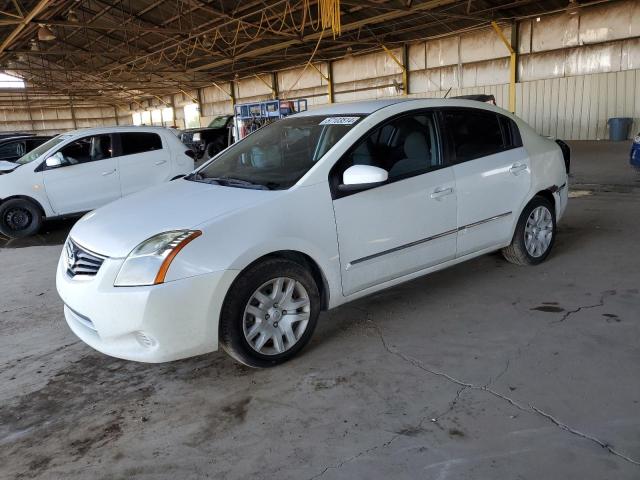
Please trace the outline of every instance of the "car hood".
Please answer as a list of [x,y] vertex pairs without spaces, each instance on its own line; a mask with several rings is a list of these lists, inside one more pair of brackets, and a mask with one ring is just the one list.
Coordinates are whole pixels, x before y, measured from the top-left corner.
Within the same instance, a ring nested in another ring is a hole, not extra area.
[[1,160],[0,161],[0,172],[4,172],[11,171],[18,167],[19,165],[15,163],[7,161]]
[[171,230],[190,229],[217,218],[271,199],[284,193],[283,191],[254,190],[213,185],[184,180],[175,180],[131,195],[100,208],[84,216],[73,228],[70,235],[77,243],[94,252],[106,256],[116,258],[126,257],[141,242],[157,234]]

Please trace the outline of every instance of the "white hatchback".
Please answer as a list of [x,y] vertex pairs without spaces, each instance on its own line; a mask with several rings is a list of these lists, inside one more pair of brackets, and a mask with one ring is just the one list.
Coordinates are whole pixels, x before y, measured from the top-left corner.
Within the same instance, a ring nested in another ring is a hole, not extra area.
[[292,116],[262,128],[226,150],[186,178],[130,196],[87,215],[73,227],[58,264],[57,285],[67,322],[79,338],[101,352],[126,359],[149,362],[168,361],[214,351],[221,346],[238,361],[254,367],[272,366],[293,357],[308,342],[321,311],[500,248],[513,263],[535,265],[550,255],[557,224],[567,205],[567,161],[557,143],[538,135],[520,119],[494,106],[467,100],[404,100],[396,99],[351,104],[337,104]]
[[44,219],[73,215],[91,210],[139,190],[183,176],[194,169],[193,155],[179,139],[167,129],[159,127],[105,127],[79,130],[60,135],[41,145],[14,162],[0,162],[0,233],[10,237],[22,237],[34,234],[39,230]]

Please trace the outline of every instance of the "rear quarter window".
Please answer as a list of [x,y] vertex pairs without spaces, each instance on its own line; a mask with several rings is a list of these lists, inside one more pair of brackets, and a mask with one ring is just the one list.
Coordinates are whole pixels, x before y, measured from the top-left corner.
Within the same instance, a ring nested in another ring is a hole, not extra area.
[[518,148],[523,146],[521,134],[515,121],[504,115],[494,112],[484,110],[467,108],[458,108],[443,111],[445,134],[449,137],[456,163],[462,162],[490,155],[514,148]]
[[121,155],[128,155],[160,150],[162,149],[162,141],[159,134],[148,132],[128,132],[124,133],[120,133],[120,145]]

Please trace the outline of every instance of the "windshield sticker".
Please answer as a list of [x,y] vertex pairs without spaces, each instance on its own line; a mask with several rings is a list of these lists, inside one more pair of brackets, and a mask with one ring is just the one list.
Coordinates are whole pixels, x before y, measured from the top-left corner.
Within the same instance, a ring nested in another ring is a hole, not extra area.
[[320,122],[320,125],[351,125],[355,123],[359,120],[359,117],[329,117]]

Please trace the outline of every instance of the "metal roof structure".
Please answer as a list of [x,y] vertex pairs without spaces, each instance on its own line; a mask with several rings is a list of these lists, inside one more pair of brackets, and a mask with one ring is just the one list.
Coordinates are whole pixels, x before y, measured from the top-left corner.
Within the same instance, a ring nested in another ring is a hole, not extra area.
[[63,95],[80,100],[119,104],[209,86],[218,81],[226,81],[304,64],[312,58],[316,62],[393,47],[419,40],[444,36],[488,26],[491,21],[504,21],[566,9],[576,4],[562,0],[339,0],[341,33],[334,37],[331,29],[323,28],[319,16],[317,0],[0,0],[0,69],[23,78],[28,82],[27,92],[33,98],[46,95]]

